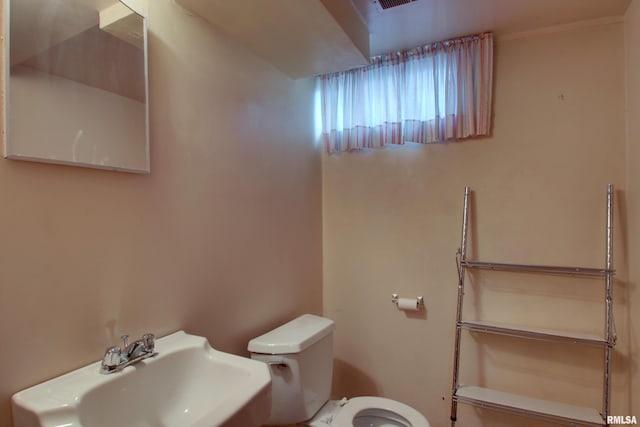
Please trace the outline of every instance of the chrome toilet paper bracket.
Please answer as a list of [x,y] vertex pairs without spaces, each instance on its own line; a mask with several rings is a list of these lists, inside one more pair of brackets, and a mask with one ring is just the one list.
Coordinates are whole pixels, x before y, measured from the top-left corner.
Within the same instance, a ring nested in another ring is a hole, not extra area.
[[[420,308],[420,307],[424,306],[424,300],[423,296],[417,296],[416,298],[415,296],[416,305],[416,309]],[[393,292],[391,301],[392,301],[397,307],[400,299],[399,294],[394,293]]]

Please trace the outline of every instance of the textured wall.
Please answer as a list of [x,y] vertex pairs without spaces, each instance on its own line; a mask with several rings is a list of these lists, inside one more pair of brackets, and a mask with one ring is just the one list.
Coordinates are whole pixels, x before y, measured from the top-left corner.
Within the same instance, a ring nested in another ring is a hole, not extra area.
[[150,6],[149,62],[151,114],[151,174],[147,176],[23,162],[0,159],[0,336],[3,342],[0,357],[0,425],[10,426],[10,396],[16,391],[101,358],[106,347],[117,343],[124,332],[134,337],[148,330],[161,336],[179,329],[206,336],[215,348],[245,355],[247,340],[302,312],[321,313],[321,161],[313,140],[313,80],[293,81],[168,0],[154,0]]
[[[463,188],[468,184],[473,190],[468,257],[488,261],[601,267],[604,262],[606,184],[615,184],[619,201],[616,219],[616,309],[619,340],[614,359],[613,410],[626,415],[630,405],[627,350],[630,336],[624,292],[626,277],[625,175],[624,30],[622,22],[498,40],[496,50],[493,137],[452,144],[396,147],[324,157],[324,313],[336,321],[336,371],[334,391],[336,395],[378,394],[406,402],[424,413],[435,427],[448,426],[457,284],[454,256],[460,241]],[[461,381],[544,398],[554,398],[577,404],[600,407],[602,352],[574,347],[463,333]],[[602,282],[522,275],[514,276],[487,272],[473,274],[469,279],[464,317],[550,327],[559,325],[575,331],[603,331]],[[465,427],[539,425],[532,421],[460,406],[459,416]],[[389,299],[394,291],[404,296],[425,295],[426,312],[413,317],[397,311]]]
[[628,243],[629,273],[628,296],[631,307],[629,318],[633,335],[630,354],[630,374],[632,378],[632,388],[629,398],[632,407],[630,413],[640,417],[640,372],[638,368],[640,347],[640,293],[638,286],[640,282],[640,170],[637,165],[640,160],[640,48],[640,0],[633,0],[627,12],[625,19],[625,36],[627,60],[626,64],[627,80],[627,150],[628,220],[629,224]]

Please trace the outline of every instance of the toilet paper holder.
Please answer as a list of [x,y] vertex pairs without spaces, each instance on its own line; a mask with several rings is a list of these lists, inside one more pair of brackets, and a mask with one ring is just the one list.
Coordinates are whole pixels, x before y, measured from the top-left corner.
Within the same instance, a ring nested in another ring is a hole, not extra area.
[[[420,307],[424,306],[424,300],[423,296],[418,296],[414,299],[416,299],[416,308],[420,308]],[[398,306],[399,294],[394,293],[393,292],[391,301]]]

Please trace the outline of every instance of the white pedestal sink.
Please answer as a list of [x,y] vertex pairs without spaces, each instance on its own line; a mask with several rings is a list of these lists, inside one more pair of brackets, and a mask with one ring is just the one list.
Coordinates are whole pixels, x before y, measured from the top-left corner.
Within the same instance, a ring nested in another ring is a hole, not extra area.
[[268,418],[271,404],[271,381],[269,369],[266,364],[213,349],[205,338],[187,334],[181,331],[157,340],[155,348],[158,354],[116,373],[104,375],[99,373],[100,361],[16,393],[12,399],[14,427],[112,427],[116,426],[137,427],[241,427],[260,426]]

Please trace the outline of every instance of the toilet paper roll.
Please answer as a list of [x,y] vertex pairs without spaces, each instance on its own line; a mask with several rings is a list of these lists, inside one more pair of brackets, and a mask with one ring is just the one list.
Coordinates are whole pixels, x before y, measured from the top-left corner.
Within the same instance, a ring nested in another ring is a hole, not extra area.
[[398,298],[397,303],[397,305],[398,309],[402,310],[413,311],[418,311],[419,307],[418,299],[414,298]]

